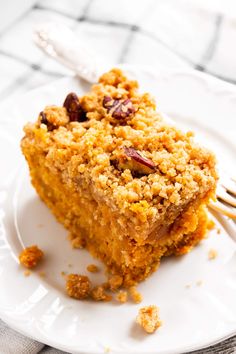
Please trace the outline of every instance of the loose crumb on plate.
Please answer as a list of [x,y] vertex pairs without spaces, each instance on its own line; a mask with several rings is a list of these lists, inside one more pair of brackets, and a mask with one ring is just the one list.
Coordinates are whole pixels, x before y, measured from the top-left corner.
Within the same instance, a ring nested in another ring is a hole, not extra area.
[[81,300],[86,298],[89,296],[91,288],[91,283],[88,277],[86,276],[81,275],[77,274],[70,274],[67,276],[66,289],[67,293],[70,297]]
[[87,270],[92,273],[96,273],[100,270],[99,269],[95,264],[91,264],[87,266]]
[[69,263],[68,262],[68,267],[71,268],[73,267],[73,264]]
[[208,253],[208,258],[209,260],[213,260],[217,257],[218,253],[215,249],[210,249]]
[[45,278],[46,276],[46,275],[45,271],[41,271],[40,270],[39,275],[41,278]]
[[90,294],[92,299],[96,301],[110,301],[112,300],[112,296],[106,293],[104,287],[100,285],[93,288]]
[[191,284],[186,284],[185,287],[186,288],[188,289],[191,288]]
[[30,270],[26,270],[25,272],[24,270],[24,276],[27,277],[31,275],[31,271]]
[[196,283],[197,286],[202,286],[203,282],[202,280],[198,280]]
[[104,349],[104,353],[110,353],[111,350],[110,347],[105,347]]
[[111,290],[114,291],[116,290],[122,285],[123,281],[123,277],[119,275],[115,275],[111,276],[108,280],[108,283]]
[[126,303],[127,301],[128,295],[127,291],[121,290],[116,294],[116,297],[115,297],[117,301],[119,301],[121,303]]
[[146,332],[151,334],[152,333],[156,331],[161,325],[162,324],[159,318],[159,310],[156,305],[151,305],[149,306],[143,307],[139,309],[139,311],[138,315],[136,319],[136,323],[138,323]]
[[142,302],[143,298],[141,294],[140,294],[135,286],[133,286],[129,288],[129,293],[132,300],[136,303],[138,303]]
[[37,266],[39,262],[40,262],[44,255],[43,251],[39,249],[36,245],[34,245],[24,249],[20,254],[19,257],[20,264],[27,268],[31,269]]
[[221,229],[219,228],[217,228],[217,234],[220,234],[221,233]]

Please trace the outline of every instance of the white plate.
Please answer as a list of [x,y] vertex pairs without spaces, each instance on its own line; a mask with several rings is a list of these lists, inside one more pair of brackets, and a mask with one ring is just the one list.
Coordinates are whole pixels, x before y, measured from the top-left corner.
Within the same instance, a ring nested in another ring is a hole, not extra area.
[[[60,271],[87,273],[86,266],[92,262],[100,265],[97,260],[93,260],[85,250],[72,250],[67,239],[67,232],[56,221],[44,204],[40,201],[30,183],[27,167],[19,148],[19,142],[22,135],[22,125],[29,120],[34,120],[43,106],[50,104],[61,104],[66,94],[74,89],[81,95],[88,86],[71,78],[67,78],[48,86],[37,89],[21,98],[9,102],[0,108],[0,216],[0,317],[15,329],[37,340],[69,352],[78,353],[103,353],[106,347],[110,348],[112,353],[178,353],[196,349],[213,344],[236,333],[236,247],[229,235],[235,236],[235,228],[231,222],[221,217],[220,234],[213,230],[208,238],[186,256],[164,259],[159,270],[138,287],[145,298],[142,304],[94,303],[69,299],[64,292],[64,282]],[[235,161],[236,148],[232,141],[235,133],[236,92],[233,86],[194,72],[171,72],[153,73],[144,68],[128,67],[129,71],[140,81],[141,89],[149,90],[155,95],[161,109],[176,118],[180,124],[199,131],[199,139],[217,150],[222,167],[231,167]],[[23,247],[35,243],[46,252],[45,261],[36,272],[26,279],[16,257]],[[153,303],[159,306],[163,325],[154,335],[147,335],[134,323],[139,307]],[[216,249],[219,256],[214,260],[208,261],[208,252],[211,248]],[[92,277],[95,282],[100,282],[103,275]],[[39,271],[46,271],[46,278],[40,278]],[[214,130],[209,128],[214,120]]]

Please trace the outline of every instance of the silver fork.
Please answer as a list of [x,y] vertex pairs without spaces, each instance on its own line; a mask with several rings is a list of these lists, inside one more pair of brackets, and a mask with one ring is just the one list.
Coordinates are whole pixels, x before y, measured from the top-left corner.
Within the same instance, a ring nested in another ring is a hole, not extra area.
[[216,211],[233,219],[236,219],[236,177],[231,177],[226,174],[222,174],[220,177],[217,188],[216,193],[217,198],[216,202],[211,202],[209,206]]

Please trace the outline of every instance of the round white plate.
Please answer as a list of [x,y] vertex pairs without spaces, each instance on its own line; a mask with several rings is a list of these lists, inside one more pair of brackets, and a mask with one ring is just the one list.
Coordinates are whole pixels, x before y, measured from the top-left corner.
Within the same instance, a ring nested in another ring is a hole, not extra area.
[[[72,300],[65,295],[63,278],[61,272],[75,272],[87,274],[86,266],[91,263],[102,265],[84,250],[73,250],[67,239],[67,233],[61,225],[57,223],[45,205],[40,201],[30,183],[27,166],[19,147],[23,124],[30,120],[34,120],[45,105],[62,103],[67,93],[74,90],[81,94],[88,89],[88,85],[72,78],[66,78],[48,86],[37,89],[24,96],[6,103],[0,107],[0,284],[0,317],[18,331],[37,340],[69,352],[78,353],[102,353],[108,348],[114,353],[178,353],[196,349],[211,345],[236,333],[236,247],[232,237],[236,234],[234,224],[222,217],[217,223],[220,233],[215,229],[211,231],[209,237],[186,256],[164,259],[159,270],[138,287],[144,298],[143,304],[137,305],[130,302],[120,306],[117,302],[99,303]],[[236,148],[234,144],[236,107],[236,92],[233,86],[193,71],[153,73],[144,68],[125,67],[140,81],[141,90],[148,90],[156,96],[159,107],[177,121],[181,126],[199,131],[198,138],[216,151],[222,168],[231,169],[235,160]],[[163,325],[154,335],[147,335],[134,323],[139,307],[155,303],[160,309],[160,315]],[[45,260],[36,271],[28,277],[23,276],[24,271],[18,263],[17,257],[23,246],[37,244],[46,254]],[[209,262],[208,253],[211,248],[218,252],[218,258]],[[88,274],[96,284],[105,276]],[[45,278],[40,277],[40,271],[45,271]]]

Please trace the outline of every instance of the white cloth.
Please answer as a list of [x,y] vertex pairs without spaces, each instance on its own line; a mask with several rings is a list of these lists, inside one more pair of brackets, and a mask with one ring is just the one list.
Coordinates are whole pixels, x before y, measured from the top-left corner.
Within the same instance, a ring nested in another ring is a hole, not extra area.
[[[33,44],[32,35],[34,26],[45,21],[56,21],[64,23],[74,29],[75,33],[108,62],[114,65],[119,62],[124,62],[132,64],[139,64],[185,68],[191,67],[207,72],[230,82],[236,83],[236,52],[235,48],[236,36],[236,5],[235,0],[123,0],[116,1],[103,0],[31,0],[33,7],[25,6],[25,13],[8,26],[0,30],[0,101],[15,94],[20,94],[65,75],[73,75],[73,73],[48,58]],[[25,337],[11,329],[0,320],[0,354],[34,354],[39,353],[58,354],[62,352]],[[222,353],[227,354],[236,352],[236,336],[216,346],[197,353]],[[6,6],[5,2],[0,2],[0,14],[4,13]],[[22,1],[16,1],[14,6],[23,6]]]

